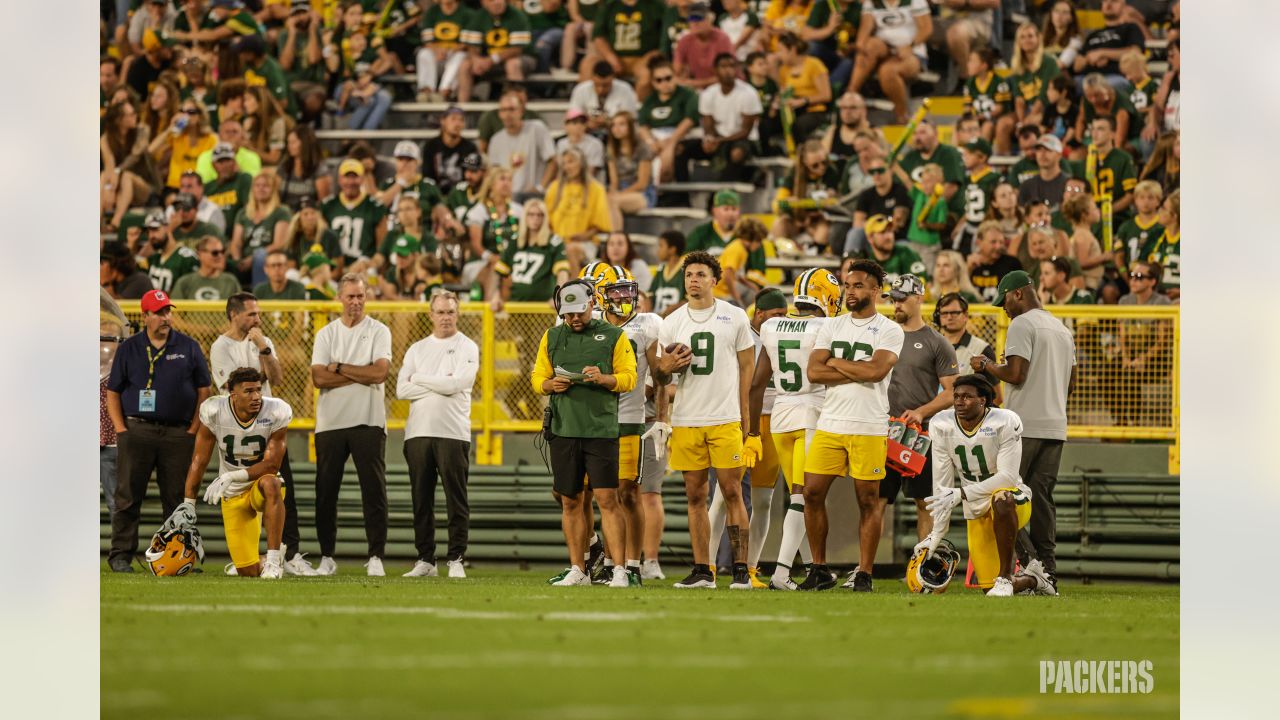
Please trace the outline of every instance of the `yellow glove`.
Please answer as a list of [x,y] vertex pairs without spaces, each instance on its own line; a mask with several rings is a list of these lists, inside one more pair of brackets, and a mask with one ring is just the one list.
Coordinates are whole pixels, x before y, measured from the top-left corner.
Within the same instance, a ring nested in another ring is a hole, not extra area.
[[749,435],[744,439],[743,448],[743,458],[745,467],[752,468],[763,455],[763,451],[761,439],[759,435]]

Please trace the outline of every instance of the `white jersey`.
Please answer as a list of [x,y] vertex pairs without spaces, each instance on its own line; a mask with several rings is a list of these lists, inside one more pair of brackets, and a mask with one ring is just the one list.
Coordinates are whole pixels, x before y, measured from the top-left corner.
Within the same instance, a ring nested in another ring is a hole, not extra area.
[[[776,393],[777,395],[774,378],[770,377],[764,392],[762,408],[762,416],[771,416],[775,405]],[[752,335],[755,346],[755,359],[758,364],[760,355],[764,348],[761,335],[752,328]]]
[[[846,435],[886,436],[889,416],[888,390],[892,374],[892,369],[878,383],[853,382],[828,386],[817,429],[832,433]],[[849,315],[841,316],[823,324],[815,341],[814,349],[831,351],[832,356],[854,362],[870,361],[877,350],[886,350],[896,355],[900,354],[905,335],[897,323],[877,312],[871,318],[859,319]]]
[[[247,424],[241,422],[232,409],[229,395],[219,395],[207,399],[200,407],[200,420],[215,437],[215,451],[219,459],[219,473],[223,474],[241,469],[246,469],[263,459],[271,435],[282,428],[287,428],[292,418],[292,409],[283,399],[264,397],[258,414],[249,420]],[[239,495],[252,486],[253,481],[248,480],[231,484],[224,497]]]
[[1010,410],[991,407],[973,433],[966,433],[959,425],[952,408],[935,414],[930,422],[931,457],[935,487],[954,487],[958,475],[966,497],[963,503],[964,516],[967,520],[982,517],[990,511],[991,495],[998,490],[1016,487],[1029,500],[1031,492],[1019,476],[1021,453],[1022,422],[1018,415]]
[[816,428],[820,412],[825,400],[826,389],[824,385],[811,383],[807,377],[807,366],[820,330],[828,319],[824,317],[788,317],[770,319],[762,325],[761,336],[773,370],[772,385],[777,386],[771,421],[771,431],[777,433]]
[[[210,348],[209,361],[215,391],[226,393],[225,384],[234,370],[244,367],[261,370],[261,354],[256,345],[247,338],[237,341],[224,334],[216,338]],[[262,393],[264,397],[272,397],[270,385],[264,378],[262,382]],[[275,353],[275,345],[268,336],[265,340],[268,346]]]
[[[637,374],[638,380],[635,387],[619,398],[618,421],[620,425],[633,425],[642,426],[645,422],[645,388],[644,379],[651,373],[648,364],[647,349],[658,341],[662,320],[658,315],[651,313],[638,313],[620,327],[630,340],[636,358]],[[623,432],[623,434],[640,434]]]
[[740,391],[737,352],[753,348],[754,343],[748,318],[742,309],[722,300],[716,300],[712,307],[702,310],[693,310],[687,304],[673,312],[662,321],[659,342],[663,348],[673,343],[682,343],[689,346],[693,354],[692,363],[680,374],[678,389],[673,407],[671,425],[678,427],[705,427],[741,421]]

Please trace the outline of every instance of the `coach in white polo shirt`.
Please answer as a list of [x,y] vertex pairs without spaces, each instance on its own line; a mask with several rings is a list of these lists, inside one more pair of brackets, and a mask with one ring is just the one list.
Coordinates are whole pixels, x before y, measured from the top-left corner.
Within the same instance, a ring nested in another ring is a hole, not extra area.
[[367,287],[362,275],[350,272],[340,279],[338,298],[344,306],[341,317],[318,331],[313,349],[311,372],[314,385],[321,391],[316,410],[315,441],[316,461],[316,528],[322,556],[317,572],[322,575],[336,574],[336,564],[333,557],[336,544],[337,502],[347,457],[353,458],[359,480],[369,559],[366,565],[369,576],[384,576],[381,559],[386,547],[388,512],[385,471],[386,412],[384,383],[390,370],[391,334],[385,324],[364,315]]
[[436,576],[434,502],[437,479],[442,479],[448,518],[448,577],[465,578],[463,559],[467,544],[469,524],[467,490],[471,433],[470,429],[471,393],[478,371],[479,349],[475,342],[458,332],[459,304],[457,296],[450,291],[433,295],[430,305],[433,334],[415,343],[406,351],[398,377],[396,392],[399,399],[412,401],[405,429],[404,455],[410,471],[417,561],[406,577]]

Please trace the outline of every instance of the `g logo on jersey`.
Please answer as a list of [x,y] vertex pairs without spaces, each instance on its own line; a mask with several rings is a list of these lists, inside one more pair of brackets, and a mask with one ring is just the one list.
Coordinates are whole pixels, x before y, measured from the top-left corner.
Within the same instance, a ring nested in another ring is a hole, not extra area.
[[433,33],[435,40],[443,42],[452,42],[457,41],[460,35],[460,26],[455,23],[449,22],[441,22],[436,25]]
[[509,32],[504,28],[498,28],[494,28],[488,31],[485,36],[485,41],[487,46],[497,48],[503,48],[507,46],[509,42]]
[[673,109],[669,106],[655,107],[651,112],[653,119],[660,120],[667,120],[670,116]]
[[198,301],[216,301],[222,299],[220,294],[216,288],[208,287],[204,287],[196,290],[193,298]]

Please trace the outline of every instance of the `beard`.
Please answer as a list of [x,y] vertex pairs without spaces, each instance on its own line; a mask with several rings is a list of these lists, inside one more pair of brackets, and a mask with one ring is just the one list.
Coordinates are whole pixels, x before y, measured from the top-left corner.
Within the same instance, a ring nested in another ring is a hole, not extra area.
[[861,298],[863,299],[846,300],[846,308],[852,312],[861,312],[871,305],[872,301],[871,298]]

